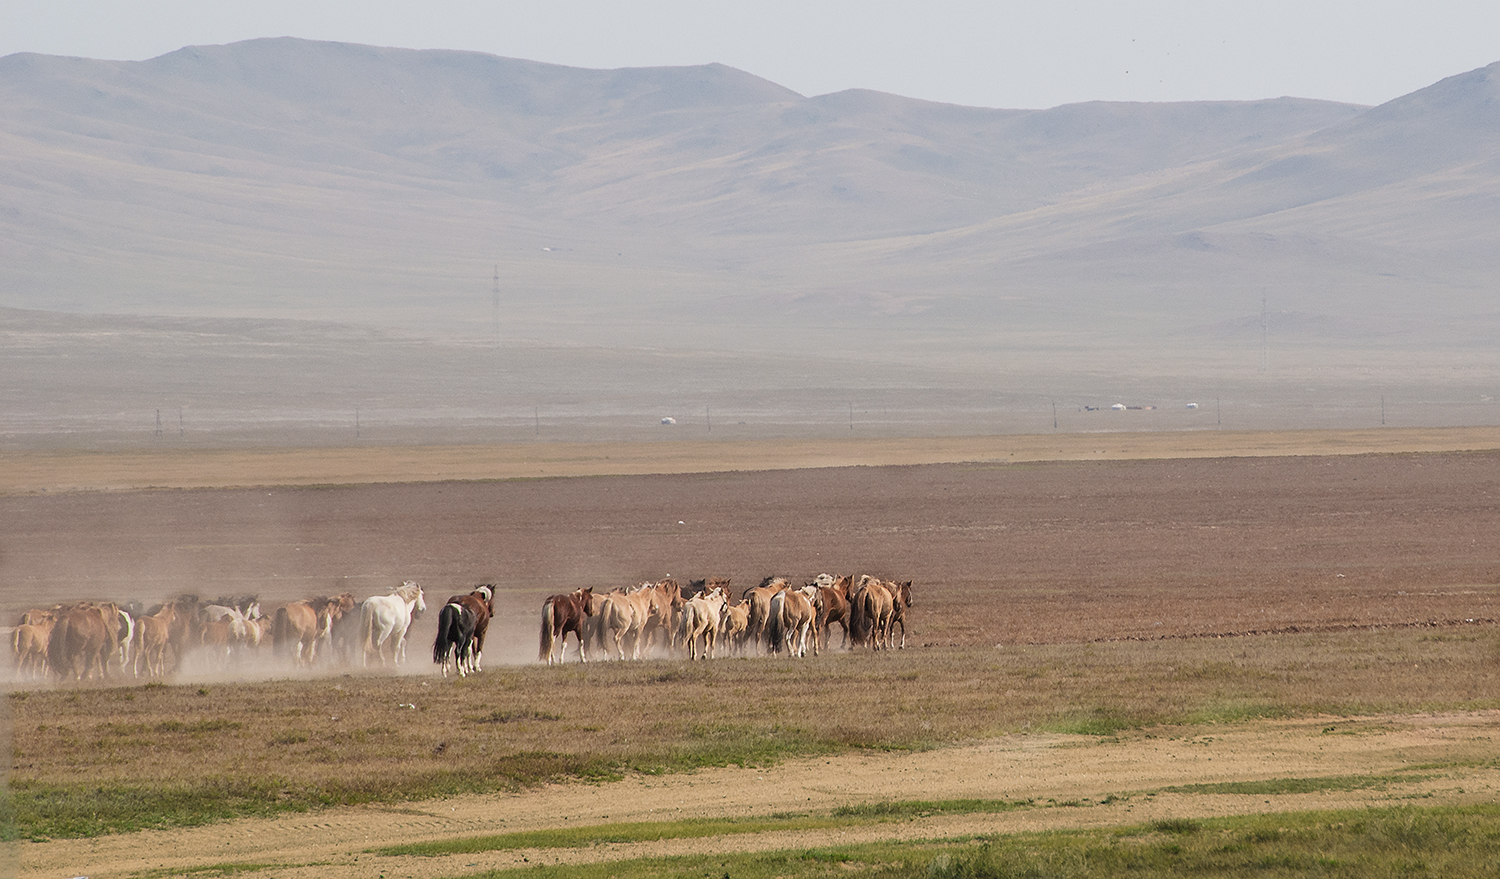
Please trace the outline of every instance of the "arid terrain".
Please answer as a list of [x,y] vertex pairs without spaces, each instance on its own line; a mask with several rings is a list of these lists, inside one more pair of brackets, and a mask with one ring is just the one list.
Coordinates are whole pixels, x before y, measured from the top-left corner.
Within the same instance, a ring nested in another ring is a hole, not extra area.
[[[537,610],[544,596],[587,585],[605,589],[649,578],[728,576],[740,587],[769,574],[870,573],[916,581],[908,650],[1236,637],[1292,633],[1431,628],[1473,639],[1492,653],[1500,607],[1500,433],[1460,431],[1370,433],[1237,437],[1234,445],[1192,434],[1211,457],[1191,457],[1180,435],[1069,436],[1049,462],[1041,450],[1015,457],[1001,442],[983,455],[916,442],[871,461],[869,448],[834,443],[799,456],[762,449],[755,469],[717,469],[673,444],[625,444],[632,453],[660,455],[659,473],[638,461],[612,476],[609,450],[572,448],[537,469],[570,474],[528,478],[500,457],[488,472],[471,451],[404,449],[407,482],[369,461],[256,457],[231,453],[174,483],[169,460],[123,454],[75,457],[76,467],[39,453],[6,457],[0,508],[0,603],[8,610],[80,598],[157,600],[178,593],[259,593],[265,603],[346,589],[365,597],[412,578],[440,597],[489,581],[498,585],[490,665],[535,662]],[[1133,732],[1108,740],[1038,733],[919,753],[858,753],[761,769],[719,769],[662,778],[632,778],[600,788],[576,784],[464,800],[341,809],[275,820],[249,819],[207,829],[149,832],[78,842],[22,842],[17,853],[26,875],[118,876],[236,861],[306,866],[266,875],[451,875],[539,858],[605,859],[728,845],[740,850],[829,844],[828,837],[753,835],[704,842],[435,859],[387,859],[360,853],[371,845],[563,824],[645,820],[664,814],[761,814],[891,799],[981,797],[1083,803],[1087,805],[873,826],[859,832],[898,838],[1141,821],[1151,816],[1320,808],[1417,796],[1446,803],[1493,799],[1495,711],[1474,709],[1436,716],[1326,717]],[[1380,789],[1268,797],[1140,793],[1193,782],[1390,772],[1422,763],[1469,766]],[[1494,700],[1500,685],[1494,675],[1474,680],[1471,700]],[[414,644],[431,644],[434,613],[419,621]],[[433,673],[415,647],[411,672]],[[836,458],[868,466],[818,466]]]

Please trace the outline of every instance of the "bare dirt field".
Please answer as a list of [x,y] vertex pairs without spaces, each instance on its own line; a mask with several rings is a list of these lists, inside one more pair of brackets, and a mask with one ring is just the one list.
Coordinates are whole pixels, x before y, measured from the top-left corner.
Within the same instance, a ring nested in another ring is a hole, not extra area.
[[[1055,438],[1050,462],[1042,445],[1020,456],[1017,438],[995,438],[978,454],[911,443],[907,455],[829,443],[814,455],[748,458],[713,464],[696,448],[672,464],[673,447],[567,450],[576,462],[545,473],[612,473],[616,453],[665,460],[618,475],[530,478],[503,465],[485,469],[479,452],[399,450],[376,467],[353,455],[289,473],[276,485],[285,458],[221,458],[175,482],[161,460],[90,455],[59,467],[57,455],[6,456],[0,479],[0,606],[7,610],[81,598],[152,601],[187,590],[207,596],[255,591],[267,602],[347,590],[365,597],[412,578],[440,597],[489,581],[498,584],[490,663],[534,662],[536,610],[544,596],[586,585],[605,588],[661,577],[729,576],[741,587],[770,574],[869,573],[916,581],[911,645],[1005,645],[1200,637],[1355,628],[1442,627],[1492,639],[1500,608],[1500,431],[1470,431],[1259,438],[1105,435]],[[763,771],[724,770],[611,784],[608,797],[581,785],[397,810],[365,807],[202,830],[141,833],[86,842],[23,843],[19,855],[26,875],[121,875],[237,860],[323,866],[273,871],[270,875],[451,875],[514,862],[512,855],[375,863],[359,852],[370,844],[582,822],[635,820],[675,809],[738,815],[882,799],[966,796],[1076,800],[1204,780],[1382,771],[1439,759],[1491,758],[1500,716],[1476,711],[1452,716],[1362,718],[1359,735],[1325,737],[1326,719],[1255,723],[1205,734],[1195,729],[1129,735],[1114,743],[1034,735],[915,755],[840,757],[837,773],[798,763]],[[1322,794],[1247,799],[1175,795],[871,829],[885,838],[1134,821],[1153,815],[1325,807],[1338,798]],[[1476,770],[1409,789],[1338,795],[1356,803],[1418,794],[1455,802],[1494,797],[1494,773]],[[673,851],[674,842],[655,849],[591,849],[569,856],[593,859]],[[802,846],[818,840],[774,837],[733,846]],[[413,642],[431,644],[433,613],[421,621]],[[835,461],[883,466],[815,466]]]

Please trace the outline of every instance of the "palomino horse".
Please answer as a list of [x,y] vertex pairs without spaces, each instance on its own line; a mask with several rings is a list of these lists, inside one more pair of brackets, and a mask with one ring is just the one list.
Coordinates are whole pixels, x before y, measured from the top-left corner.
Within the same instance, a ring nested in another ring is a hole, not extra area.
[[705,592],[687,600],[684,604],[681,616],[681,640],[686,643],[690,660],[699,659],[698,644],[701,637],[703,645],[701,658],[706,659],[712,658],[715,652],[718,633],[722,627],[723,612],[727,607],[727,595],[722,587],[716,585]]
[[316,659],[318,643],[328,637],[332,618],[331,614],[335,599],[327,597],[319,597],[291,602],[277,609],[272,618],[272,638],[275,649],[284,656],[289,656],[294,664],[310,667]]
[[[805,656],[815,615],[814,598],[817,594],[817,586],[812,583],[798,589],[785,589],[772,597],[769,610],[770,623],[769,628],[774,650],[778,651],[784,646],[790,656],[799,657]],[[817,654],[817,640],[813,638],[814,653]]]
[[723,626],[722,636],[725,643],[736,655],[743,655],[748,623],[750,607],[747,602],[727,606],[724,611],[722,620]]
[[572,631],[579,640],[580,661],[586,662],[586,648],[581,627],[584,620],[594,613],[591,587],[585,587],[570,593],[553,595],[545,600],[542,612],[539,651],[539,660],[544,660],[550,665],[554,663],[554,654],[560,663],[565,655],[565,639],[568,632]]
[[146,676],[158,678],[166,674],[166,652],[170,644],[174,619],[177,613],[177,604],[165,604],[153,614],[140,617],[136,622],[136,644],[134,660],[134,674],[139,678],[144,664]]
[[588,612],[578,626],[578,632],[581,652],[584,648],[596,650],[596,654],[601,653],[607,656],[606,641],[607,634],[604,622],[604,610],[607,594],[602,593],[598,594],[590,593]]
[[62,607],[50,609],[32,609],[23,614],[12,635],[12,645],[17,670],[20,675],[37,679],[43,678],[47,670],[47,645]]
[[603,616],[603,627],[614,644],[619,658],[623,659],[625,655],[624,645],[627,639],[631,642],[631,657],[638,660],[649,647],[652,635],[659,630],[664,634],[666,649],[674,649],[676,608],[681,604],[680,589],[675,581],[668,579],[655,583],[645,583],[628,591],[615,590],[607,594],[601,612]]
[[901,639],[897,649],[904,649],[906,638],[906,629],[904,619],[905,609],[912,607],[912,580],[903,582],[886,584],[893,591],[893,606],[890,626],[888,627],[887,648],[892,647],[894,639],[894,627],[898,624],[901,628]]
[[[633,647],[632,656],[638,659],[645,621],[650,611],[650,597],[643,586],[630,591],[615,590],[606,594],[600,611],[602,632],[606,644],[613,642],[618,659],[625,659],[625,641],[630,638]],[[606,656],[610,655],[606,646]]]
[[745,640],[754,643],[757,655],[763,652],[764,641],[767,636],[770,622],[770,605],[772,597],[788,588],[788,582],[782,577],[768,577],[758,586],[747,589],[742,597],[749,606]]
[[890,589],[879,580],[868,575],[862,575],[851,596],[850,630],[852,644],[869,646],[873,649],[882,649],[886,645],[893,612],[893,595]]
[[404,663],[406,634],[413,620],[427,609],[421,587],[413,581],[407,581],[387,595],[367,598],[362,604],[361,627],[361,642],[363,646],[363,664],[369,666],[371,654],[377,655],[382,666],[386,665],[386,644],[391,646],[391,663],[398,665]]

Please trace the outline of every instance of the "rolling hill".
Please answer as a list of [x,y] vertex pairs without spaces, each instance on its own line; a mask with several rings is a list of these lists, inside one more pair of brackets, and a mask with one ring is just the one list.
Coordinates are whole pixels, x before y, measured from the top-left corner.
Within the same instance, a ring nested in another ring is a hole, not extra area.
[[862,90],[808,97],[726,66],[593,71],[465,52],[400,50],[282,38],[184,49],[140,63],[14,54],[0,64],[0,303],[14,328],[39,326],[31,312],[318,321],[379,327],[460,345],[495,342],[524,351],[576,346],[829,361],[958,369],[976,387],[1003,375],[1012,386],[1103,376],[1264,379],[1266,348],[1278,346],[1277,365],[1356,377],[1374,367],[1389,383],[1419,364],[1428,381],[1455,363],[1485,370],[1464,380],[1480,386],[1498,375],[1488,342],[1500,325],[1492,288],[1500,262],[1500,64],[1462,74],[1374,108],[1303,99],[1169,104],[1088,103],[1035,111],[957,107]]

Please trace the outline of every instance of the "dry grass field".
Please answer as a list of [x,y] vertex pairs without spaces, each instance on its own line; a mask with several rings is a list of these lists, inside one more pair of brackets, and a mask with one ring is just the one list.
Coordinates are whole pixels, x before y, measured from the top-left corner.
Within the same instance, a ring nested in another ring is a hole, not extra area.
[[[12,689],[13,787],[23,840],[15,854],[26,875],[160,876],[221,865],[273,875],[459,875],[542,859],[572,863],[708,851],[819,847],[854,838],[877,841],[1396,803],[1469,805],[1494,801],[1500,698],[1500,553],[1492,539],[1500,512],[1500,430],[1460,429],[1275,434],[1123,434],[747,445],[663,444],[7,456],[0,471],[0,603],[10,611],[58,600],[259,592],[266,603],[346,589],[365,596],[416,578],[435,602],[482,581],[499,585],[487,671],[469,681],[440,680],[423,656],[435,613],[418,622],[409,670],[399,676],[328,667],[309,679],[263,663],[228,675],[195,671],[163,684]],[[836,650],[819,657],[536,666],[536,610],[547,593],[661,577],[808,575],[827,570],[914,579],[910,648],[882,656]],[[375,846],[515,831],[658,820],[661,816],[833,822],[726,831],[707,842],[502,846],[485,855],[371,854]],[[866,823],[834,814],[842,807],[957,798],[1012,805]],[[1267,795],[1201,788],[1255,782]],[[309,827],[338,828],[312,844]],[[83,846],[62,837],[106,833]]]

